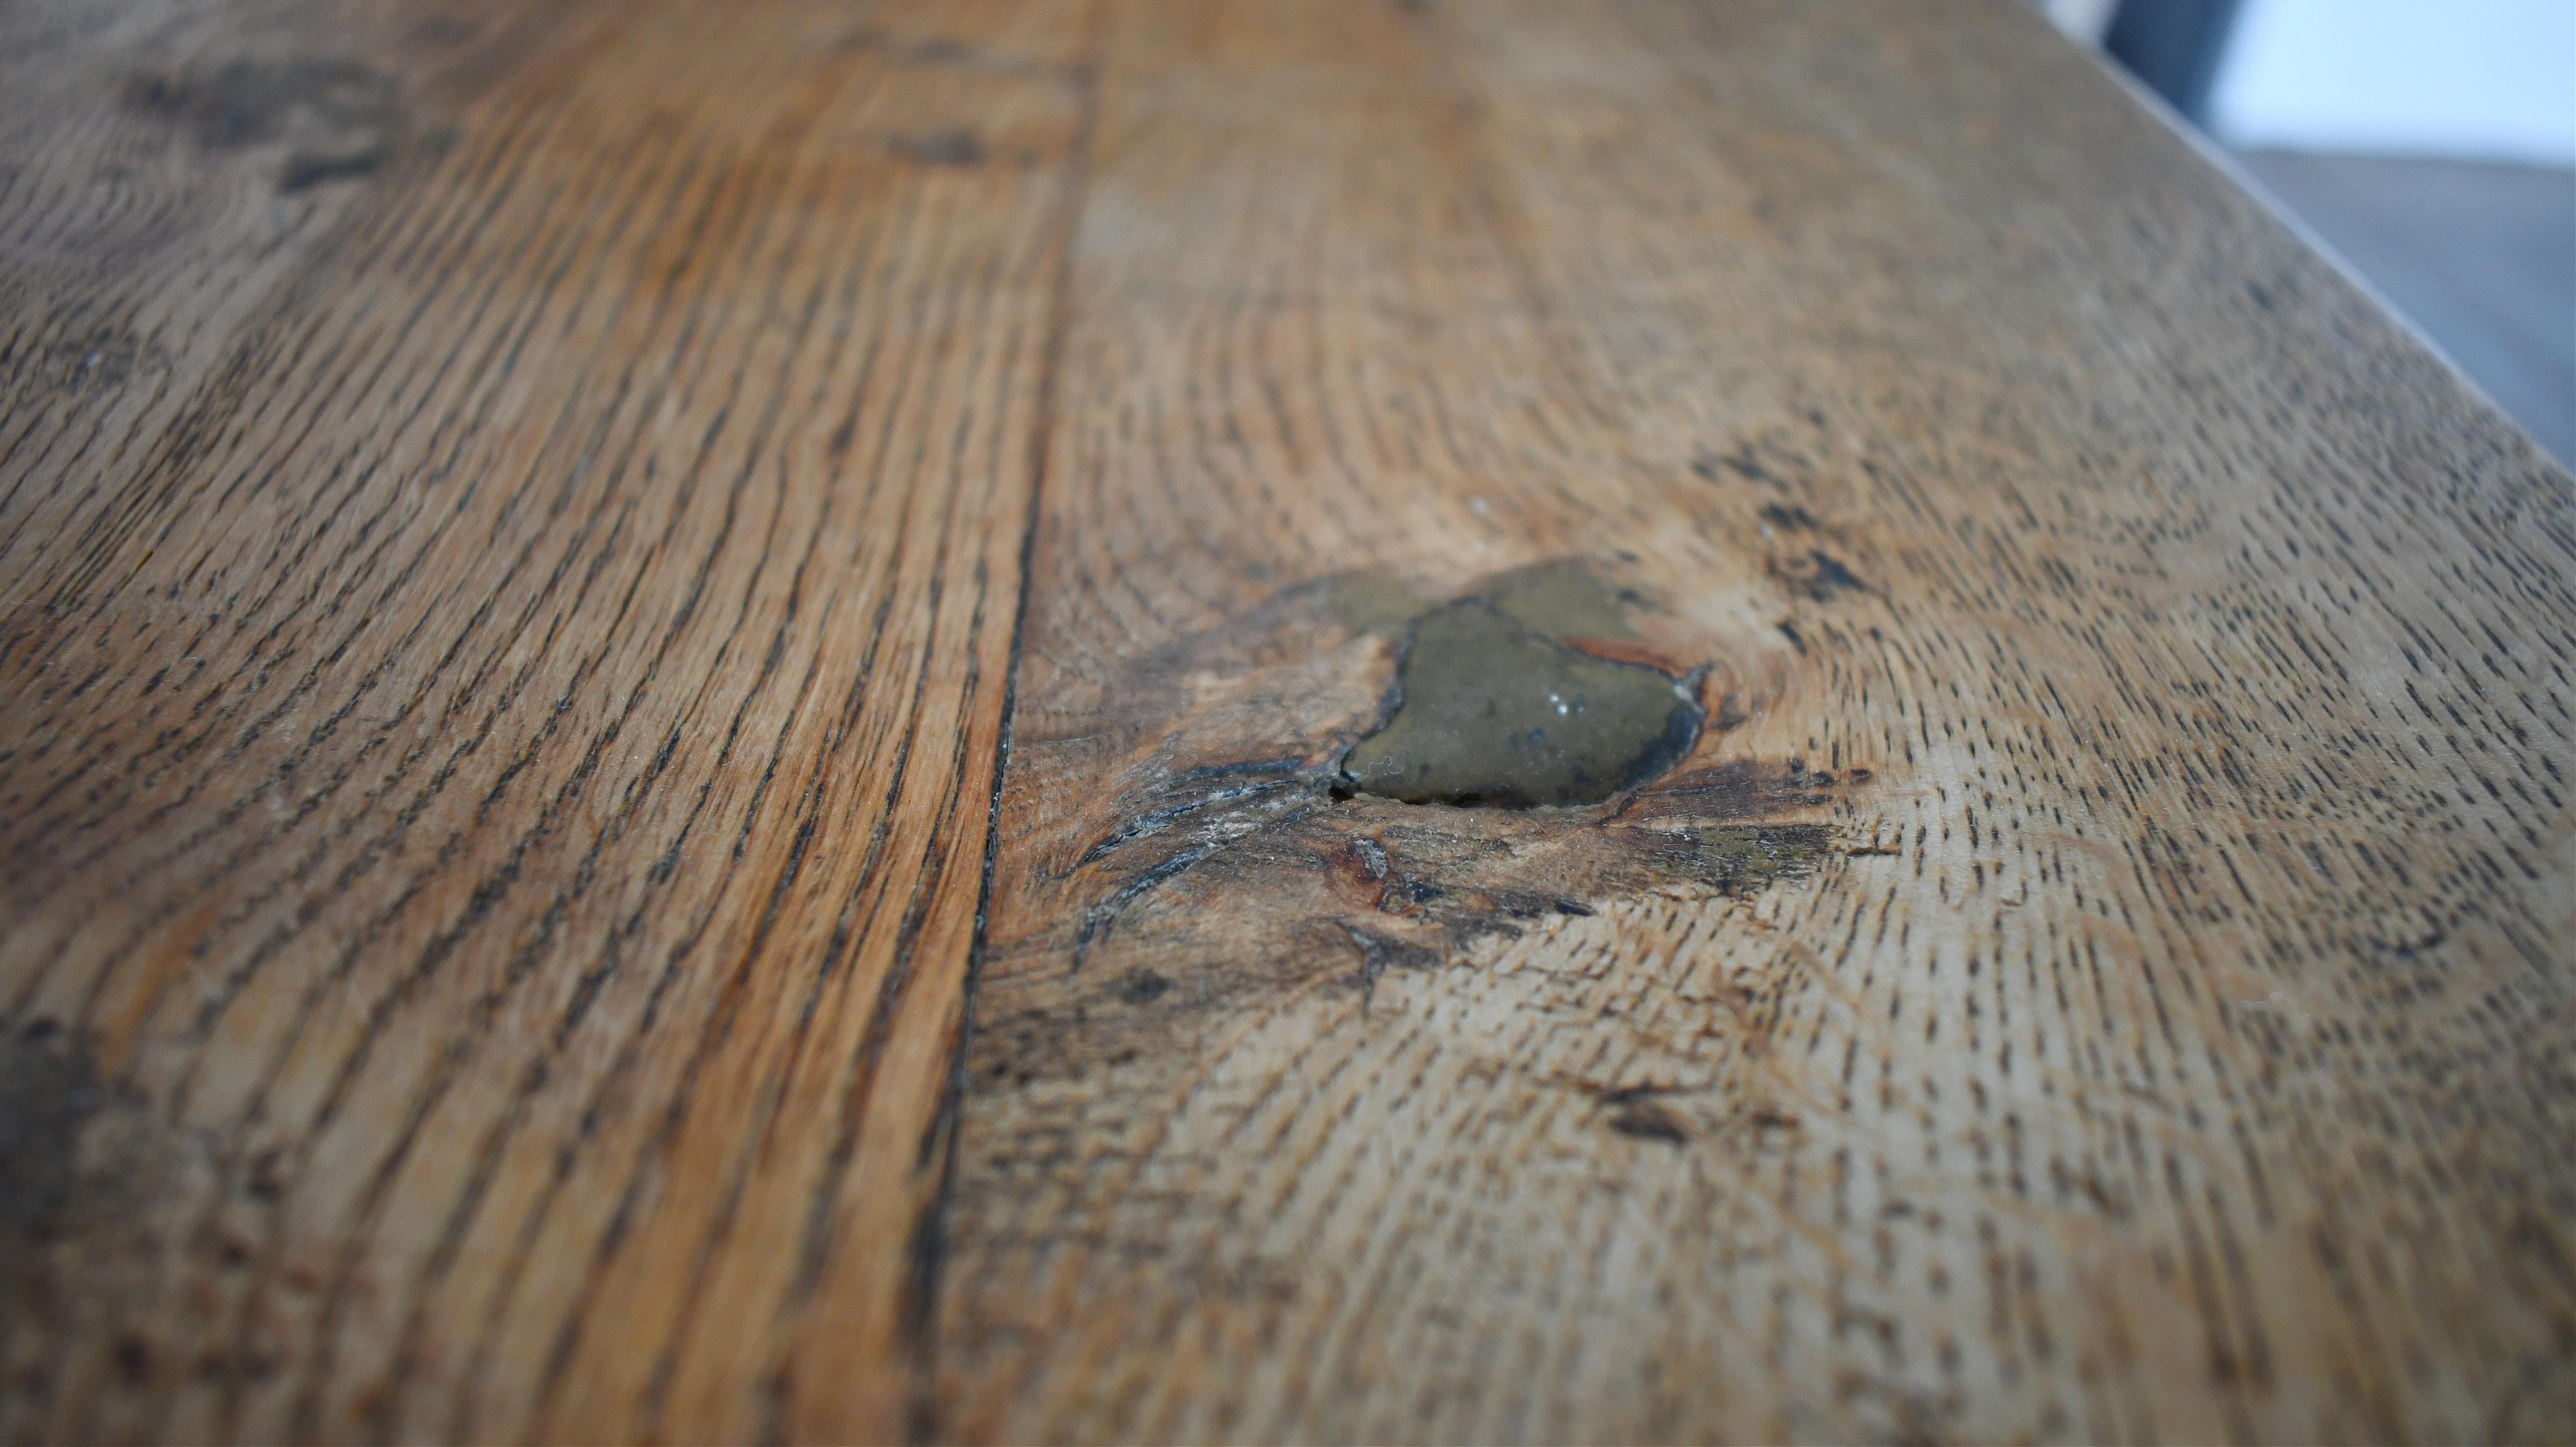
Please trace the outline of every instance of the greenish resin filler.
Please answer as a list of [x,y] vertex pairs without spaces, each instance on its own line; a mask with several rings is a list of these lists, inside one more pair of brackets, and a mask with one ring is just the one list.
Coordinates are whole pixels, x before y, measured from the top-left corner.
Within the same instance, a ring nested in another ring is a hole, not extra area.
[[1483,595],[1462,598],[1418,616],[1408,629],[1397,679],[1397,704],[1386,724],[1351,748],[1342,767],[1361,791],[1406,802],[1514,808],[1595,804],[1666,772],[1690,752],[1705,719],[1690,682],[1649,665],[1598,658],[1567,645],[1550,633],[1628,634],[1617,595],[1577,568],[1556,567],[1498,582]]

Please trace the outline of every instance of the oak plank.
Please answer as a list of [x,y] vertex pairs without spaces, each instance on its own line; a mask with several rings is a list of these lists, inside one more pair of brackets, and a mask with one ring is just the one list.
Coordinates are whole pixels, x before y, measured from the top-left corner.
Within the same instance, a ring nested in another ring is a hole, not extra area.
[[[792,1438],[2563,1437],[2576,1417],[2567,1135],[2573,484],[2273,220],[2017,5],[1110,0],[1038,5],[36,0],[0,15],[0,1332],[0,1435],[34,1438]],[[1417,616],[1545,594],[1552,646],[1668,670],[1707,720],[1680,766],[1605,803],[1551,813],[1404,804],[1353,791],[1336,761],[1386,716]]]
[[[2105,74],[2016,4],[1116,2],[1103,37],[1100,131],[1082,204],[940,1282],[938,1423],[965,1440],[2564,1439],[2576,1417],[2569,966],[2576,961],[2576,488],[2489,407]],[[1711,725],[1674,777],[1617,806],[1526,815],[1347,796],[1340,753],[1386,716],[1406,612],[1569,561],[1636,596],[1629,649],[1708,672]],[[1773,864],[1729,873],[1718,853],[1765,839]]]
[[12,1180],[0,1432],[14,1439],[891,1437],[909,1420],[909,1240],[939,1175],[922,1146],[947,1082],[982,866],[1080,84],[1073,16],[998,5],[295,3],[55,3],[10,7],[0,221],[0,858],[7,860],[0,946]]

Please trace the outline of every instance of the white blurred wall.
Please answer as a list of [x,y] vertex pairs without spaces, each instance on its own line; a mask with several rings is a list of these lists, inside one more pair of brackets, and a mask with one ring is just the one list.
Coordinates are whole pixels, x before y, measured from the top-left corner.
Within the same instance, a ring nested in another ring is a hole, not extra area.
[[2243,0],[2212,99],[2212,128],[2223,141],[2238,146],[2485,158],[2576,165],[2576,0]]
[[2096,44],[2102,42],[2117,6],[2117,0],[2039,0],[2041,7],[2058,27],[2071,36]]

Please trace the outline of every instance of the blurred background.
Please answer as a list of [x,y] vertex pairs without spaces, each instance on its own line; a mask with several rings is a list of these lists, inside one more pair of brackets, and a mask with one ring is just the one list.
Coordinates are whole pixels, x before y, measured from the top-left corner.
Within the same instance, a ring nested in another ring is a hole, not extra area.
[[2560,461],[2576,464],[2576,0],[2041,0],[2059,28],[2104,50],[2233,155],[2247,173],[2431,339]]

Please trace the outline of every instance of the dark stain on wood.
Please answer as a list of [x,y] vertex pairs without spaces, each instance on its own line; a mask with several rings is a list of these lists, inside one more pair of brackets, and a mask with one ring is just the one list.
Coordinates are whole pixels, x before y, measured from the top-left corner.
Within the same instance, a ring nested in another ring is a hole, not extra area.
[[134,110],[169,120],[209,149],[232,149],[278,139],[306,121],[331,130],[380,129],[396,118],[400,108],[390,79],[367,66],[348,61],[309,56],[272,61],[242,59],[190,74],[142,74],[129,79],[125,99]]
[[346,60],[306,56],[275,60],[239,59],[193,72],[136,74],[128,79],[123,96],[130,110],[167,121],[209,152],[231,152],[282,143],[293,148],[276,178],[279,194],[295,195],[329,182],[374,178],[395,159],[411,127],[394,80],[373,68]]
[[[1622,799],[1597,806],[1520,811],[1410,804],[1364,795],[1336,800],[1323,770],[1249,790],[1230,785],[1222,802],[1179,801],[1147,812],[1192,818],[1190,827],[1146,830],[1104,844],[1066,882],[1092,899],[1064,950],[1063,984],[1027,1009],[983,1023],[976,1048],[988,1077],[1027,1080],[1084,1069],[1138,1047],[1128,1036],[1170,1028],[1171,1016],[1230,1011],[1337,976],[1366,1000],[1389,971],[1438,969],[1459,959],[1474,943],[1593,914],[1602,901],[1651,891],[1700,898],[1745,894],[1812,870],[1830,846],[1828,826],[1795,817],[1831,800],[1834,786],[1773,763],[1738,761],[1678,774]],[[1080,1001],[1095,988],[1128,1005],[1156,1003],[1153,1020],[1088,1012]]]
[[[146,1104],[134,1091],[103,1076],[89,1037],[48,1017],[0,1021],[0,1299],[19,1308],[21,1321],[46,1321],[60,1326],[91,1319],[99,1293],[112,1293],[133,1272],[148,1270],[158,1255],[146,1218],[146,1203],[178,1163],[178,1144],[153,1127]],[[153,1365],[148,1350],[139,1358],[121,1349],[140,1340],[128,1332],[112,1360],[129,1385],[142,1381]],[[11,1380],[0,1392],[0,1403],[42,1395],[49,1384],[43,1368],[30,1368],[38,1375]]]
[[1688,1143],[1690,1133],[1681,1119],[1673,1110],[1649,1100],[1633,1100],[1619,1107],[1606,1123],[1611,1130],[1632,1138],[1676,1146]]
[[1773,566],[1774,574],[1794,593],[1816,603],[1830,602],[1843,592],[1867,592],[1867,584],[1841,561],[1824,550],[1816,549],[1802,555],[1776,560]]
[[[978,43],[951,36],[936,35],[891,45],[896,60],[908,66],[1002,77],[1052,76],[1061,81],[1078,81],[1081,67],[1054,63],[1004,46]],[[875,44],[888,38],[875,31],[864,31],[854,43]]]
[[1754,444],[1748,441],[1727,452],[1704,448],[1693,459],[1691,466],[1693,473],[1705,481],[1720,482],[1729,473],[1742,480],[1776,488],[1784,488],[1787,484],[1758,455]]
[[[1115,717],[1069,716],[1064,727],[1087,743],[1128,736],[1144,748],[1116,794],[1060,822],[1060,864],[1040,867],[1063,902],[1033,936],[997,935],[996,969],[1036,988],[995,990],[975,1044],[981,1077],[998,1083],[1070,1076],[1148,1055],[1211,1022],[1315,986],[1353,990],[1363,1011],[1389,973],[1449,967],[1479,941],[1557,927],[1623,897],[1651,893],[1701,898],[1743,894],[1812,870],[1829,848],[1826,814],[1841,785],[1800,761],[1709,757],[1701,693],[1715,693],[1739,720],[1751,702],[1733,684],[1725,640],[1692,638],[1648,597],[1613,583],[1615,568],[1563,561],[1491,576],[1443,602],[1386,575],[1334,576],[1283,590],[1221,625],[1132,661],[1101,698]],[[1478,789],[1421,790],[1417,800],[1373,792],[1372,745],[1405,743],[1402,722],[1423,701],[1422,665],[1433,660],[1467,676],[1439,683],[1473,694],[1477,669],[1545,695],[1550,679],[1572,679],[1584,702],[1563,717],[1605,714],[1626,731],[1590,779],[1515,790],[1514,760]],[[1598,677],[1642,681],[1651,701],[1606,698]]]
[[106,1099],[87,1051],[67,1039],[54,1022],[42,1019],[7,1030],[0,1046],[0,1234],[10,1245],[0,1256],[15,1260],[30,1246],[53,1237],[68,1226],[78,1170],[80,1135]]
[[1144,1005],[1156,1000],[1169,991],[1172,982],[1153,970],[1140,968],[1130,971],[1119,979],[1115,992],[1119,998],[1132,1005]]
[[360,150],[344,154],[300,155],[290,159],[279,178],[279,191],[291,195],[328,182],[373,176],[383,168],[391,154],[384,145],[372,145]]
[[969,167],[981,164],[985,158],[985,148],[974,131],[965,127],[949,127],[918,135],[899,137],[890,144],[894,153],[906,160],[922,165],[944,167]]

